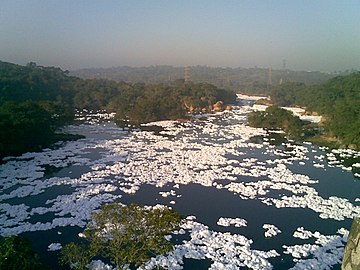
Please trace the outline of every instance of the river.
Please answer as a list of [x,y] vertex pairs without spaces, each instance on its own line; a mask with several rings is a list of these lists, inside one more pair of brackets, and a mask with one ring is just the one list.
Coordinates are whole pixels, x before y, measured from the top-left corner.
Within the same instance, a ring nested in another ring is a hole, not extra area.
[[[304,142],[286,141],[278,144],[276,137],[279,133],[246,126],[246,118],[255,101],[243,99],[232,111],[199,117],[187,122],[163,121],[151,124],[164,128],[159,132],[135,130],[130,132],[119,129],[109,118],[99,114],[87,114],[79,116],[81,123],[65,128],[68,132],[86,135],[85,139],[72,142],[61,143],[37,153],[26,153],[19,157],[8,157],[5,164],[0,165],[0,232],[2,236],[23,235],[32,240],[34,248],[45,262],[55,269],[61,269],[57,263],[60,248],[71,241],[76,241],[90,217],[90,213],[106,203],[117,202],[125,204],[134,203],[152,206],[165,205],[178,211],[187,219],[182,228],[172,239],[176,245],[174,252],[165,257],[159,257],[143,265],[141,269],[150,269],[155,264],[175,269],[339,269],[346,238],[353,218],[360,215],[360,182],[351,171],[355,168],[342,166],[340,158],[359,157],[360,153],[350,150],[332,151]],[[101,262],[94,262],[93,267],[100,270]]]

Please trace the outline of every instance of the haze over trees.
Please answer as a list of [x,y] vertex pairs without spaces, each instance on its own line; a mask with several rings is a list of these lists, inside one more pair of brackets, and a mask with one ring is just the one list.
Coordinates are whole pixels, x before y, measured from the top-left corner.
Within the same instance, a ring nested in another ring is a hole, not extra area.
[[[316,112],[323,115],[325,119],[323,125],[326,136],[334,138],[339,145],[359,146],[360,114],[360,77],[359,73],[335,77],[319,85],[309,85],[302,82],[285,81],[280,84],[275,84],[271,87],[266,86],[265,81],[268,72],[264,69],[227,69],[200,67],[192,67],[192,82],[185,82],[181,79],[155,84],[117,82],[113,80],[101,79],[82,79],[72,76],[58,68],[38,66],[34,63],[22,66],[0,61],[0,156],[18,154],[22,152],[35,150],[49,145],[55,141],[61,139],[56,133],[57,129],[73,120],[75,109],[104,110],[117,113],[115,121],[121,126],[138,126],[142,123],[168,119],[180,119],[186,117],[187,112],[197,113],[202,111],[207,112],[211,111],[217,101],[229,103],[235,103],[235,92],[219,88],[209,83],[199,83],[193,82],[193,77],[204,78],[215,78],[216,83],[225,82],[224,78],[231,78],[237,74],[242,74],[239,83],[250,87],[237,89],[253,94],[261,92],[270,95],[273,103],[279,106],[301,106],[306,107],[308,111]],[[151,81],[152,75],[158,71],[158,77],[162,79],[163,73],[172,72],[175,68],[165,66],[146,68],[118,68],[128,71],[127,76],[131,78],[138,76],[137,80]],[[294,76],[302,74],[313,83],[324,80],[330,74],[314,73],[295,73]],[[277,75],[272,76],[291,75],[290,71],[283,70]],[[181,67],[178,72],[184,72]],[[258,78],[262,78],[260,84]]]
[[[192,81],[196,83],[209,83],[221,88],[253,94],[268,94],[269,68],[226,68],[202,66],[192,66],[190,69],[190,76]],[[184,78],[184,67],[163,66],[135,67],[121,66],[123,67],[101,68],[93,68],[70,71],[70,74],[85,79],[107,79],[132,83],[143,83],[150,84],[167,83],[174,80]],[[311,85],[323,83],[336,75],[314,71],[294,71],[287,69],[281,69],[279,70],[273,69],[271,73],[271,80],[273,85],[277,85],[281,82],[292,81],[301,82],[307,85]],[[345,75],[351,72],[346,70]]]

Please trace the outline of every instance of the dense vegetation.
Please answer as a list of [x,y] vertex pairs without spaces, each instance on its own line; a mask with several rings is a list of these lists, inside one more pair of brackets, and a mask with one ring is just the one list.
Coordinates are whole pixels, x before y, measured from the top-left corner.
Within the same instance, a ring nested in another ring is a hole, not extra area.
[[71,86],[77,78],[70,77],[58,68],[37,66],[33,63],[23,66],[0,62],[0,158],[9,155],[16,155],[28,151],[37,150],[50,144],[60,139],[68,139],[74,137],[57,134],[55,132],[57,128],[69,122],[73,119],[74,113],[72,101],[74,95]]
[[212,85],[208,84],[202,84],[186,83],[182,80],[178,80],[167,84],[147,85],[142,83],[130,84],[122,82],[118,83],[113,81],[105,80],[82,80],[75,85],[76,93],[74,99],[74,104],[77,108],[84,109],[104,109],[108,111],[114,111],[117,113],[116,118],[117,123],[122,126],[125,124],[136,125],[143,123],[159,120],[184,118],[188,111],[198,112],[205,108],[209,112],[212,108],[213,104],[220,100],[226,103],[234,103],[236,98],[235,92],[219,89]]
[[0,156],[19,154],[25,151],[36,150],[40,149],[42,147],[47,146],[61,138],[65,138],[65,135],[55,134],[56,128],[60,126],[61,121],[53,116],[56,114],[52,110],[56,111],[57,107],[46,103],[38,103],[31,101],[26,101],[21,103],[7,102],[0,106]]
[[0,238],[0,270],[45,270],[50,268],[42,264],[38,256],[32,249],[31,242],[27,239],[15,236],[10,237]]
[[323,123],[325,133],[323,138],[332,139],[338,146],[343,145],[355,148],[360,149],[360,73],[354,73],[346,76],[339,76],[331,79],[325,83],[318,86],[308,86],[298,83],[287,83],[273,88],[271,95],[271,99],[274,104],[281,106],[300,105],[298,106],[306,107],[309,112],[316,112],[324,116],[325,120]]
[[[191,66],[189,73],[192,81],[196,83],[209,83],[221,88],[252,94],[268,94],[270,89],[269,84],[269,68],[228,68],[201,66]],[[95,68],[72,71],[69,73],[84,79],[108,79],[120,82],[123,81],[130,83],[141,83],[152,84],[167,83],[174,80],[184,78],[184,67],[163,66],[135,67],[122,66],[124,67],[102,68]],[[273,69],[271,81],[274,86],[280,83],[278,82],[295,81],[304,83],[308,85],[320,84],[337,75],[335,74],[327,74],[319,72],[299,71],[293,71],[285,68],[279,70]]]
[[220,89],[210,84],[185,82],[181,80],[172,81],[166,84],[148,85],[141,83],[132,84],[101,79],[85,80],[69,76],[67,71],[63,71],[59,68],[38,66],[33,63],[23,66],[8,63],[0,62],[0,158],[9,155],[14,155],[48,146],[55,141],[64,138],[56,133],[57,128],[72,121],[74,117],[74,109],[105,110],[112,112],[117,112],[116,121],[121,127],[126,125],[137,126],[143,123],[159,120],[184,118],[188,111],[195,113],[202,111],[211,111],[215,102],[234,103],[236,97],[234,92]]
[[0,61],[0,104],[6,101],[22,102],[28,100],[37,101],[41,101],[45,100],[55,102],[59,104],[67,105],[72,103],[74,93],[72,89],[72,85],[76,79],[75,77],[71,77],[67,75],[67,71],[63,71],[59,68],[38,66],[34,63],[30,63],[25,66],[17,65]]
[[100,212],[94,213],[84,232],[85,236],[83,243],[71,243],[65,246],[61,251],[61,263],[69,266],[74,269],[82,270],[94,257],[99,258],[107,259],[120,270],[126,265],[138,266],[147,261],[152,257],[163,253],[163,255],[172,250],[172,243],[166,240],[166,236],[170,234],[178,228],[181,219],[180,215],[176,212],[167,208],[156,208],[150,209],[141,207],[137,205],[122,206],[117,204],[103,205]]
[[[215,68],[203,66],[190,67],[190,74],[192,82],[206,82],[224,88],[251,94],[260,94],[271,95],[272,102],[279,106],[287,106],[296,105],[305,107],[310,111],[317,112],[324,116],[324,129],[327,139],[332,138],[338,146],[343,145],[357,145],[360,149],[359,120],[359,84],[359,74],[348,71],[335,74],[326,74],[318,72],[292,71],[287,69],[277,70],[272,70],[272,85],[269,85],[269,70],[264,68]],[[84,78],[106,78],[118,81],[153,83],[167,82],[171,80],[184,77],[184,68],[167,66],[135,67],[122,67],[99,69],[86,69],[74,71],[71,73]]]
[[282,130],[286,133],[289,138],[294,139],[299,139],[302,137],[307,137],[313,134],[313,128],[299,119],[299,117],[293,115],[293,113],[287,110],[281,108],[277,106],[270,106],[264,111],[256,111],[251,113],[248,117],[248,121],[250,126],[276,130]]

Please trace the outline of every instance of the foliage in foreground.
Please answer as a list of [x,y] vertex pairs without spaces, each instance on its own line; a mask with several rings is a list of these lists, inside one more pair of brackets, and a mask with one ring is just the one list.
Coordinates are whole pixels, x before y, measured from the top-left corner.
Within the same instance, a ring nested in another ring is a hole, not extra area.
[[37,255],[32,249],[31,243],[29,239],[22,238],[15,236],[8,237],[0,239],[0,270],[33,270],[50,269],[41,263]]
[[147,261],[152,257],[160,254],[164,254],[172,250],[172,243],[166,240],[165,236],[171,234],[178,226],[181,219],[180,215],[175,211],[165,208],[148,209],[137,205],[122,206],[117,204],[111,204],[109,205],[104,205],[99,212],[93,214],[92,219],[87,226],[84,232],[86,237],[83,243],[79,244],[73,243],[68,244],[62,249],[60,261],[63,265],[68,265],[73,269],[85,269],[86,265],[95,257],[110,260],[110,262],[118,267],[127,265],[138,266]]

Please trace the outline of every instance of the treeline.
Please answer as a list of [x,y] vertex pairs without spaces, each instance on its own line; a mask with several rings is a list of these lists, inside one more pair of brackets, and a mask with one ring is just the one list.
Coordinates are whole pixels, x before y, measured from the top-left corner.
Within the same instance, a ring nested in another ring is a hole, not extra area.
[[60,137],[56,132],[57,128],[73,121],[75,109],[106,110],[110,112],[117,112],[116,120],[119,125],[138,125],[142,123],[159,120],[184,118],[187,112],[211,111],[215,102],[233,103],[236,97],[234,92],[220,89],[210,84],[185,82],[181,80],[177,80],[163,84],[151,84],[137,83],[133,84],[102,79],[91,79],[85,80],[71,76],[67,72],[55,67],[42,67],[30,62],[26,67],[0,61],[0,158],[9,155],[14,155],[48,146]]
[[189,82],[185,83],[182,79],[167,84],[147,85],[142,83],[130,84],[122,82],[118,83],[113,81],[105,80],[83,80],[77,86],[76,93],[74,99],[74,103],[75,107],[85,109],[104,109],[108,111],[116,112],[116,123],[122,127],[126,125],[137,126],[143,123],[168,119],[178,119],[185,118],[188,112],[209,112],[213,110],[214,104],[218,101],[225,103],[234,103],[236,99],[236,94],[232,91],[227,91],[216,87],[210,84],[200,83],[197,84]]
[[[228,68],[201,66],[190,66],[189,73],[192,82],[199,83],[209,83],[221,88],[237,91],[250,94],[267,94],[270,89],[269,84],[269,68]],[[138,67],[130,67],[126,66],[107,68],[94,68],[71,71],[70,74],[77,76],[84,79],[108,79],[118,81],[124,81],[130,83],[141,83],[152,84],[167,83],[174,80],[184,78],[184,67],[177,67],[161,65],[160,66]],[[308,85],[320,84],[337,75],[338,74],[329,74],[316,71],[294,71],[286,69],[273,69],[271,73],[271,79],[272,85],[277,85],[283,82],[292,81],[296,81],[304,83]],[[349,74],[350,71],[346,71],[345,74]]]
[[24,66],[17,65],[0,61],[0,106],[8,102],[12,102],[18,104],[27,101],[37,102],[41,107],[49,112],[56,124],[60,125],[69,121],[73,115],[73,105],[72,101],[74,97],[74,92],[72,86],[78,79],[67,75],[67,71],[63,71],[59,68],[38,66],[34,63],[29,63],[28,65]]
[[337,146],[343,145],[352,148],[360,149],[360,73],[358,72],[345,76],[340,76],[330,79],[325,83],[318,86],[306,86],[305,84],[289,82],[273,88],[271,92],[271,102],[279,106],[299,106],[306,107],[307,111],[316,112],[324,116],[323,127],[325,133],[323,139],[333,139]]

